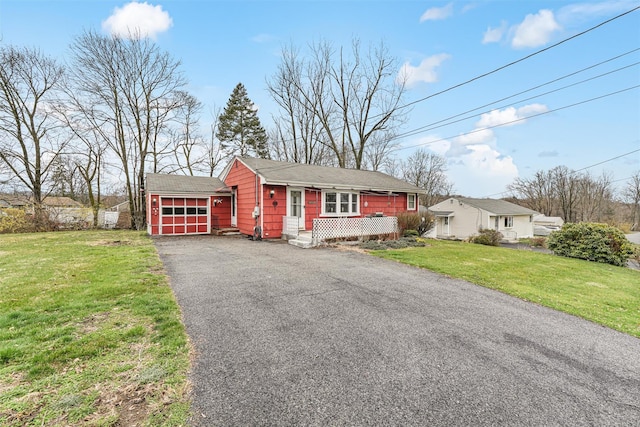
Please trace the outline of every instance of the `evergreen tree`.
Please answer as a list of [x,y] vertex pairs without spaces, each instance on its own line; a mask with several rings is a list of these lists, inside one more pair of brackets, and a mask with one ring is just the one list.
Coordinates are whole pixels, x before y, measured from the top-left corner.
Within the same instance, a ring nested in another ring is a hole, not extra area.
[[234,89],[224,110],[218,119],[218,124],[217,137],[221,143],[221,147],[229,156],[236,155],[245,156],[249,155],[261,158],[269,158],[266,131],[261,125],[255,108],[253,102],[249,98],[246,90],[241,82]]

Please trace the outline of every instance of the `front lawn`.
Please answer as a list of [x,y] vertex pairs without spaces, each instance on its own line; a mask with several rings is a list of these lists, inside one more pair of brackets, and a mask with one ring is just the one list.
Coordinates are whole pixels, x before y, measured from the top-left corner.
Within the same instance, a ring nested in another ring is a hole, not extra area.
[[567,258],[530,251],[486,246],[461,242],[429,240],[427,247],[380,251],[371,251],[374,255],[427,269],[461,279],[587,319],[640,338],[640,271],[599,263]]
[[185,425],[189,408],[187,373],[189,365],[189,346],[177,305],[152,242],[143,233],[128,231],[86,231],[9,235],[0,235],[0,426],[48,426]]

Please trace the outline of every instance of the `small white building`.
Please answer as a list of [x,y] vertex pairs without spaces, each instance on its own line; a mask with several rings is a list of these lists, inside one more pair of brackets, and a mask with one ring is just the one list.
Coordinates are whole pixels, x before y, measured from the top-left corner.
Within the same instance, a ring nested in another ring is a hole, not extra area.
[[460,239],[465,239],[478,234],[480,229],[491,229],[499,231],[503,235],[505,240],[514,240],[533,237],[534,231],[533,216],[539,212],[502,200],[492,199],[481,199],[458,197],[452,197],[428,208],[435,215],[435,221],[433,233],[437,238]]

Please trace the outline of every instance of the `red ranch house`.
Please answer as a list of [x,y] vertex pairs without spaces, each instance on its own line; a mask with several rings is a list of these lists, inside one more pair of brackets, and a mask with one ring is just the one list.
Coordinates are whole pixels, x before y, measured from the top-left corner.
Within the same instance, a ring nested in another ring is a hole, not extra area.
[[[208,196],[203,185],[209,185],[210,190],[208,208],[219,217],[217,221],[211,220],[213,229],[229,226],[237,227],[241,233],[259,238],[275,238],[302,239],[308,234],[308,243],[334,237],[344,237],[395,232],[397,224],[395,214],[405,211],[417,211],[420,188],[380,172],[337,168],[260,159],[235,157],[227,166],[216,183],[215,178],[202,178],[197,192],[202,200]],[[155,213],[162,218],[155,219],[155,224],[174,223],[173,234],[179,234],[187,229],[175,228],[176,216],[181,214],[182,210]],[[184,198],[186,203],[186,188],[172,192],[169,187],[164,187],[164,198],[173,201]],[[153,207],[154,188],[148,177],[147,188],[149,210]],[[150,215],[150,234],[169,234],[160,229],[154,229],[154,217]],[[211,200],[216,199],[223,201],[215,206]],[[196,177],[178,177],[187,181]]]

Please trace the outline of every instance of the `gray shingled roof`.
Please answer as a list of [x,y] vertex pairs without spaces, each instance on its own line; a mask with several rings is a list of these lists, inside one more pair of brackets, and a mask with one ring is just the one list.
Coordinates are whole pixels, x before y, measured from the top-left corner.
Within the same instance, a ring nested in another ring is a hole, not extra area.
[[458,198],[458,200],[469,205],[473,206],[498,215],[534,215],[539,213],[532,210],[503,200],[493,199]]
[[404,181],[380,172],[332,167],[293,163],[262,159],[246,158],[239,158],[243,163],[264,178],[266,184],[298,186],[345,189],[368,191],[423,193],[422,189]]
[[224,191],[225,185],[219,178],[212,177],[192,176],[161,174],[148,173],[146,179],[146,191],[160,193],[177,193],[181,194],[198,193],[205,193],[210,194],[216,192]]

